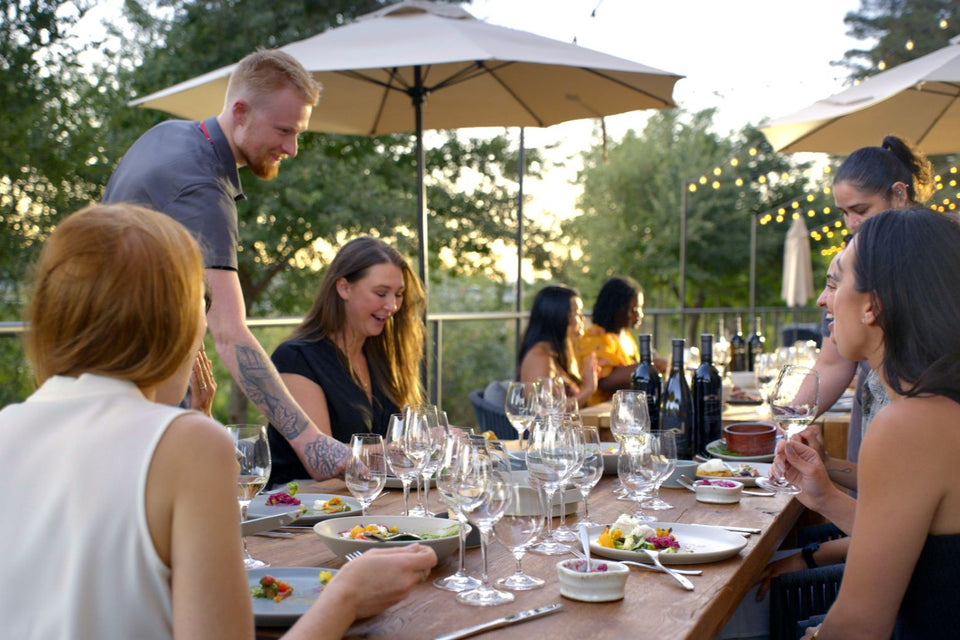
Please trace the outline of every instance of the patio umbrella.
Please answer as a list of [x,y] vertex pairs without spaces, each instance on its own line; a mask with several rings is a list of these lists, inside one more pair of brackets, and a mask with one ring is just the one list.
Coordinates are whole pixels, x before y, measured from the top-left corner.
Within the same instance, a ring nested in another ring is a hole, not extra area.
[[894,133],[916,144],[927,154],[943,154],[960,151],[960,36],[954,36],[948,46],[880,73],[854,86],[792,114],[772,120],[760,127],[773,147],[778,151],[791,153],[803,151],[847,154],[863,146],[877,145],[885,134]]
[[798,216],[793,222],[787,234],[784,249],[782,287],[781,296],[789,307],[796,307],[803,306],[814,294],[810,244],[808,231],[802,216]]
[[[415,132],[417,148],[417,205],[420,275],[426,284],[426,217],[422,136],[424,130],[487,126],[546,126],[574,119],[597,117],[641,109],[673,107],[672,90],[680,76],[574,45],[480,21],[459,6],[416,0],[408,0],[360,17],[354,22],[280,48],[298,59],[324,86],[321,102],[314,110],[308,127],[315,131],[373,136],[388,133]],[[134,101],[130,105],[156,108],[188,119],[201,119],[220,112],[228,78],[235,64],[211,72]]]

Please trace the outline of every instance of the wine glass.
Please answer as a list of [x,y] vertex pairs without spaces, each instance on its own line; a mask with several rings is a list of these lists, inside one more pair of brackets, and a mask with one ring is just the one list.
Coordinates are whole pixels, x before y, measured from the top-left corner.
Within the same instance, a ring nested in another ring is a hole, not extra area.
[[594,426],[580,426],[576,431],[578,437],[582,440],[584,453],[583,461],[578,470],[568,480],[579,489],[583,499],[583,516],[579,519],[578,524],[584,524],[589,527],[598,524],[590,520],[588,501],[589,495],[594,486],[599,482],[603,472],[603,459],[598,428]]
[[388,466],[392,473],[401,480],[404,494],[403,503],[403,516],[410,516],[409,503],[409,497],[410,487],[413,481],[421,472],[429,446],[429,440],[421,420],[415,416],[411,416],[408,411],[408,419],[402,414],[393,414],[389,420],[387,435],[384,444]]
[[456,592],[474,589],[480,585],[480,581],[476,578],[468,575],[465,570],[466,525],[467,519],[461,504],[460,485],[461,465],[465,464],[464,449],[470,443],[467,433],[451,428],[441,448],[440,463],[438,467],[436,485],[441,498],[454,514],[459,525],[459,561],[457,573],[436,579],[433,584],[439,588]]
[[582,419],[578,412],[574,411],[562,414],[562,418],[565,424],[571,431],[573,445],[576,449],[577,458],[574,466],[567,474],[564,479],[564,483],[559,491],[560,501],[560,522],[553,532],[553,539],[562,542],[574,542],[579,539],[578,534],[566,524],[566,494],[565,485],[578,471],[584,460],[585,447],[576,430],[583,427]]
[[657,476],[657,472],[652,458],[659,453],[657,442],[648,433],[644,436],[626,441],[621,447],[618,456],[618,475],[629,496],[637,502],[637,511],[632,517],[641,523],[656,520],[643,512],[643,503],[646,496],[646,491],[652,487]]
[[537,382],[539,390],[539,405],[541,414],[552,414],[559,413],[565,410],[566,402],[566,389],[563,379],[559,376],[553,376],[551,377],[538,377]]
[[538,492],[511,475],[507,481],[506,488],[510,498],[510,504],[494,527],[494,534],[497,540],[512,552],[516,560],[516,568],[514,574],[496,581],[497,585],[510,590],[519,591],[535,589],[544,585],[545,581],[527,574],[523,571],[522,562],[526,549],[538,536],[543,526],[543,508]]
[[351,456],[346,465],[344,475],[346,485],[351,494],[361,503],[363,517],[367,516],[369,506],[380,494],[384,487],[386,479],[386,464],[383,440],[381,434],[367,433],[356,433],[351,436],[350,446]]
[[[420,496],[418,491],[418,505],[413,509],[414,515],[423,515],[427,517],[432,517],[429,506],[430,479],[437,471],[440,461],[440,453],[447,429],[446,412],[440,412],[436,405],[428,404],[422,404],[418,410],[430,437],[430,447],[425,459],[421,475],[423,483],[423,490],[422,501],[419,500]],[[443,413],[443,420],[441,424],[440,413]]]
[[477,588],[459,592],[456,597],[459,602],[476,606],[489,606],[507,603],[515,599],[514,594],[494,588],[489,582],[487,554],[490,536],[494,527],[511,504],[511,495],[507,489],[508,467],[503,466],[504,460],[489,451],[486,443],[471,438],[462,452],[464,459],[461,465],[460,488],[461,504],[468,519],[480,531],[482,564],[481,583]]
[[[246,520],[248,506],[251,501],[265,486],[271,471],[271,458],[266,426],[253,424],[232,424],[225,427],[233,438],[238,468],[238,499],[241,521]],[[267,567],[268,563],[251,557],[247,550],[245,538],[243,539],[244,565],[249,569]]]
[[657,441],[659,445],[658,453],[654,456],[653,463],[658,475],[655,479],[651,498],[644,505],[647,510],[664,510],[673,508],[673,506],[661,499],[659,495],[660,485],[673,473],[677,463],[677,456],[676,433],[671,430],[656,430],[650,432],[650,437]]
[[[650,415],[646,392],[634,390],[616,390],[613,395],[611,403],[610,422],[611,433],[622,450],[627,439],[634,439],[649,431],[650,427]],[[630,499],[627,491],[618,477],[618,484],[615,490],[623,499]]]
[[561,415],[540,415],[534,422],[525,457],[530,477],[541,484],[545,494],[544,513],[547,525],[544,540],[530,551],[546,555],[563,555],[571,552],[568,547],[554,540],[552,536],[552,521],[553,499],[557,490],[571,474],[577,462],[577,450],[571,428],[564,421]]
[[529,430],[533,420],[539,411],[540,392],[538,382],[511,382],[508,386],[505,401],[505,412],[510,423],[517,430],[520,443],[522,448],[525,433]]
[[[786,365],[781,368],[768,398],[773,419],[787,441],[792,436],[805,430],[817,415],[820,389],[818,372],[808,367],[797,365]],[[759,478],[756,483],[765,489],[779,493],[790,494],[800,493],[801,489],[785,480],[780,465],[772,465],[770,478]]]

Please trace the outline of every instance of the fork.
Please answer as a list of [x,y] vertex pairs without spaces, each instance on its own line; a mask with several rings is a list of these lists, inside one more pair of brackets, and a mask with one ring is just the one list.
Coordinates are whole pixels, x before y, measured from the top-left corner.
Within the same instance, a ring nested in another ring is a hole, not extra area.
[[345,559],[346,558],[348,562],[356,559],[360,557],[363,553],[362,551],[351,551],[345,555]]

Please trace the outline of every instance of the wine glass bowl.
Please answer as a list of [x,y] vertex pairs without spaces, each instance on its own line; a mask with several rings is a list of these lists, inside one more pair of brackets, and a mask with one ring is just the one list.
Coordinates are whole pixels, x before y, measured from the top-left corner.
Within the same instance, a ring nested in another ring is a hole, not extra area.
[[430,446],[429,435],[420,418],[408,411],[406,415],[402,414],[393,414],[389,420],[387,435],[384,444],[387,464],[391,472],[400,479],[403,486],[403,516],[410,516],[409,503],[410,487],[415,478],[420,475]]
[[494,534],[497,540],[513,554],[516,561],[516,569],[512,575],[495,581],[497,585],[510,590],[519,591],[535,589],[544,586],[545,580],[525,574],[522,567],[522,559],[527,547],[538,537],[543,525],[543,507],[537,491],[512,478],[507,481],[506,489],[510,495],[509,506],[494,526]]
[[366,516],[370,505],[381,493],[386,481],[386,461],[382,436],[374,433],[358,433],[352,435],[350,443],[351,455],[346,465],[344,474],[345,484],[352,495],[361,503],[362,515]]
[[[785,365],[780,370],[767,399],[769,404],[773,420],[786,441],[792,436],[805,430],[816,417],[819,405],[820,381],[818,372],[809,367],[797,365]],[[779,493],[796,494],[802,490],[784,479],[782,469],[777,465],[773,465],[770,478],[759,478],[756,483],[765,489]]]
[[511,382],[508,386],[505,401],[505,412],[509,422],[518,431],[518,439],[522,442],[533,421],[540,409],[540,395],[539,384],[535,382]]
[[[266,426],[254,424],[232,424],[224,426],[233,438],[238,471],[238,501],[241,521],[246,520],[248,504],[266,486],[271,470],[271,458]],[[252,558],[249,554],[244,540],[243,548],[244,554],[244,563],[246,568],[260,568],[270,566],[266,562]]]

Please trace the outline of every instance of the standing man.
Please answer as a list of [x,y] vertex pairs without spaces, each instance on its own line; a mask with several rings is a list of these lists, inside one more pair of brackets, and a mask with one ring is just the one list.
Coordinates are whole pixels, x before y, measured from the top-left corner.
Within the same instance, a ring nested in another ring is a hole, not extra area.
[[104,192],[103,203],[130,202],[149,206],[178,220],[197,238],[204,253],[206,281],[211,302],[207,319],[219,355],[244,393],[289,442],[312,477],[320,480],[341,473],[349,452],[347,446],[320,432],[285,388],[268,355],[246,326],[245,305],[237,271],[238,219],[236,201],[244,198],[237,169],[246,165],[253,174],[268,181],[276,176],[282,159],[297,155],[297,136],[307,128],[312,109],[319,99],[320,88],[306,69],[290,55],[277,50],[259,50],[240,60],[231,76],[222,113],[201,122],[171,120],[153,127],[134,143],[117,166]]

